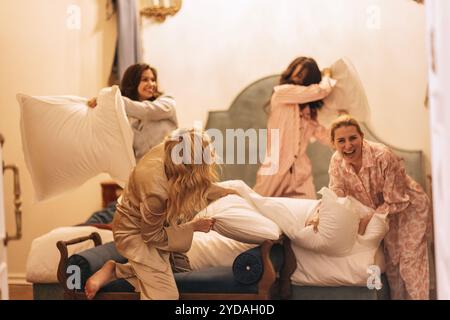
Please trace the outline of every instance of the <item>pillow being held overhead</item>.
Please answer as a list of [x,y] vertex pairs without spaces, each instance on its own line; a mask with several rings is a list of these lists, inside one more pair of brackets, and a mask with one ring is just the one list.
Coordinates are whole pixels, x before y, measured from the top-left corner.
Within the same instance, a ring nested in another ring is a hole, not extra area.
[[318,114],[318,119],[320,123],[328,127],[340,112],[346,112],[356,118],[357,120],[365,122],[369,121],[370,115],[370,108],[363,84],[359,77],[357,70],[348,58],[341,58],[330,66],[332,78],[338,81],[337,82],[332,91],[324,100],[324,106]]
[[86,106],[87,99],[75,96],[30,96],[22,94],[17,95],[21,110],[21,128],[23,149],[26,163],[31,176],[37,200],[40,201],[48,199],[80,186],[91,178],[101,173],[108,173],[122,187],[128,179],[129,174],[135,165],[135,159],[133,151],[133,134],[126,115],[120,91],[117,85],[109,88],[102,89],[98,96],[98,105],[94,110]]

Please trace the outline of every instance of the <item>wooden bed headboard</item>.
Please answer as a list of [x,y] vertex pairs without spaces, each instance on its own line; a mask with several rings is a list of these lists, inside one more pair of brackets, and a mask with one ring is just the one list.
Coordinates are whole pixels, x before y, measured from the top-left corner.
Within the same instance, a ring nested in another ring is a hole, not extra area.
[[[264,109],[268,106],[273,91],[273,87],[279,83],[279,75],[273,75],[261,79],[254,82],[245,88],[238,95],[232,103],[229,109],[224,111],[215,111],[209,112],[206,129],[214,128],[220,130],[225,138],[226,136],[226,129],[242,129],[245,131],[252,128],[257,129],[266,129],[267,115]],[[361,123],[366,139],[383,143],[388,146],[398,155],[404,159],[407,173],[415,180],[426,190],[426,179],[424,167],[423,152],[418,150],[406,150],[394,147],[376,137],[366,123]],[[328,186],[329,179],[328,174],[329,161],[334,151],[318,142],[314,142],[309,145],[307,153],[312,162],[313,168],[313,174],[316,190],[320,190],[324,186]],[[221,180],[239,179],[245,181],[249,186],[253,187],[256,179],[256,173],[260,164],[223,164],[222,169]],[[249,146],[246,144],[246,154],[249,155]],[[224,155],[225,153],[226,143],[224,143]]]
[[108,204],[112,202],[117,200],[121,194],[123,189],[117,184],[116,183],[111,181],[112,182],[102,182],[101,184],[102,198],[102,208],[106,208]]

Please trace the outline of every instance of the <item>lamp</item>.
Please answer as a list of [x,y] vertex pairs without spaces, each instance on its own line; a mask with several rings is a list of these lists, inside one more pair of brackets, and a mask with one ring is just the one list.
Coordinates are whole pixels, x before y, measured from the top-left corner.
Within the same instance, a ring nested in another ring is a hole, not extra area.
[[176,14],[181,8],[182,0],[141,0],[140,5],[141,3],[141,7],[140,14],[143,16],[153,18],[158,22],[164,22],[167,16],[172,16]]

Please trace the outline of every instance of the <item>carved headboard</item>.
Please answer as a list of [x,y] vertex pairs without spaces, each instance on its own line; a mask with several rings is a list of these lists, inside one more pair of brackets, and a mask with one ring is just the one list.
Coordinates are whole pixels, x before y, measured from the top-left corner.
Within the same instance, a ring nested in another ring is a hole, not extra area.
[[[209,112],[206,129],[214,128],[220,130],[226,139],[226,129],[242,129],[245,131],[249,129],[266,129],[267,115],[264,109],[269,103],[273,87],[279,83],[279,75],[273,75],[256,81],[245,88],[235,99],[228,110],[224,111],[213,111]],[[389,146],[395,153],[404,159],[407,173],[415,180],[426,190],[426,182],[423,161],[423,155],[422,151],[407,150],[397,148],[390,145],[376,137],[365,123],[361,123],[363,132],[364,131],[366,139],[379,142]],[[306,151],[312,162],[314,181],[317,191],[324,186],[328,186],[328,169],[329,163],[333,150],[329,149],[318,142],[311,143]],[[256,174],[260,164],[222,164],[221,180],[240,179],[244,181],[251,187],[255,184]],[[245,147],[247,158],[249,153],[249,147],[247,143]],[[224,141],[224,156],[226,153],[226,144]],[[237,146],[235,142],[234,146],[236,155]]]
[[[273,88],[278,82],[279,76],[270,76],[259,80],[251,84],[242,91],[235,99],[228,110],[224,111],[210,111],[206,125],[206,129],[214,128],[220,130],[225,138],[226,136],[225,129],[243,129],[244,131],[251,128],[258,129],[266,129],[267,115],[264,111],[264,107],[269,103]],[[222,167],[222,180],[240,179],[246,182],[250,186],[255,185],[256,173],[259,167],[259,164],[224,164]],[[226,153],[226,143],[224,143],[224,156]],[[248,145],[246,145],[246,151],[248,155]]]

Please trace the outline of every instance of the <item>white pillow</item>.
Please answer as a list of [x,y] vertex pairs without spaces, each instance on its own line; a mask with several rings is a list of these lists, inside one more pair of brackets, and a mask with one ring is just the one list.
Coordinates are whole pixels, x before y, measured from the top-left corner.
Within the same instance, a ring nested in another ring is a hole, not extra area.
[[193,270],[197,270],[211,267],[224,266],[232,266],[233,263],[236,257],[241,253],[256,246],[256,244],[247,244],[225,237],[214,231],[207,232],[209,233],[199,232],[195,232],[190,250],[186,253],[188,257]]
[[[102,239],[102,243],[113,242],[113,236],[112,231],[108,230],[100,229],[90,226],[80,226],[78,227],[63,227],[57,228],[33,240],[31,246],[28,256],[26,266],[26,281],[33,283],[53,283],[58,282],[57,277],[57,271],[60,259],[60,254],[56,244],[59,241],[67,241],[73,239],[90,235],[93,232],[98,232]],[[74,254],[88,249],[94,247],[93,241],[87,241],[69,246],[68,247],[68,257]]]
[[375,210],[367,206],[366,206],[352,196],[349,196],[343,199],[348,199],[348,205],[362,218],[369,214],[373,214],[375,211]]
[[[320,253],[324,253],[335,256],[343,256],[349,253],[355,244],[356,240],[360,217],[361,216],[373,211],[359,202],[355,199],[349,197],[343,198],[338,198],[336,194],[328,188],[324,188],[319,192],[323,195],[322,200],[299,199],[278,197],[263,197],[255,192],[243,182],[238,180],[232,180],[220,183],[221,186],[231,188],[237,191],[240,195],[246,199],[247,203],[251,203],[257,212],[274,222],[280,227],[283,233],[299,246]],[[314,212],[319,204],[321,204],[319,225],[317,234],[314,230],[312,226],[305,227],[305,223]]]
[[328,127],[337,115],[337,110],[344,109],[359,121],[368,122],[370,115],[370,108],[364,87],[353,64],[346,58],[342,58],[334,63],[330,68],[332,77],[333,79],[338,80],[332,91],[324,100],[324,106],[320,111],[318,115],[319,122]]
[[[291,277],[293,283],[299,285],[326,286],[365,286],[370,274],[368,269],[377,266],[381,272],[385,272],[385,265],[383,249],[380,246],[383,239],[388,230],[387,215],[374,214],[366,228],[364,235],[357,235],[353,246],[346,256],[333,256],[309,250],[302,247],[297,244],[292,242],[292,248],[296,256],[297,262],[297,268]],[[363,205],[356,200],[349,198],[350,204],[357,215],[360,210],[366,210]],[[342,201],[341,197],[338,201]],[[322,221],[320,219],[319,226]]]
[[281,197],[263,197],[257,193],[241,180],[229,180],[218,183],[220,186],[233,189],[249,203],[254,207],[257,212],[269,219],[278,225],[284,234],[285,234],[292,239],[295,235],[299,228],[303,228],[307,218],[314,209],[319,204],[319,200],[300,199]]
[[38,201],[45,200],[81,185],[89,179],[103,172],[109,173],[116,182],[123,186],[128,179],[129,173],[135,165],[135,159],[132,146],[133,140],[133,134],[125,113],[122,97],[117,86],[100,90],[97,100],[98,104],[94,109],[87,107],[85,98],[73,96],[50,96],[34,97],[21,94],[16,95],[21,107],[21,128],[23,148],[27,166],[31,176],[36,195]]
[[312,225],[308,226],[298,230],[293,241],[298,246],[311,250],[318,253],[322,253],[334,256],[343,256],[349,254],[355,243],[359,226],[360,216],[352,206],[352,202],[347,198],[338,198],[336,194],[331,190],[327,188],[322,188],[319,192],[322,196],[321,203],[318,208],[319,212],[319,219],[318,230],[316,233]]
[[296,257],[297,263],[297,267],[290,279],[294,285],[309,286],[331,286],[335,287],[340,286],[366,286],[370,275],[369,270],[376,266],[378,267],[381,273],[385,272],[385,263],[383,251],[381,247],[371,248],[363,247],[359,245],[355,246],[355,250],[348,255],[343,257],[330,256],[313,252],[295,245],[291,245]]
[[299,230],[304,229],[305,223],[309,216],[313,214],[320,203],[321,200],[303,199],[280,197],[269,197],[262,204],[271,210],[265,210],[265,216],[275,222],[281,229],[286,236],[291,239],[295,238]]
[[277,240],[282,233],[277,224],[262,215],[251,205],[244,199],[237,195],[229,195],[215,201],[203,210],[198,213],[197,217],[210,217],[215,219],[214,230],[226,237],[239,241],[247,243],[259,244],[266,240]]

